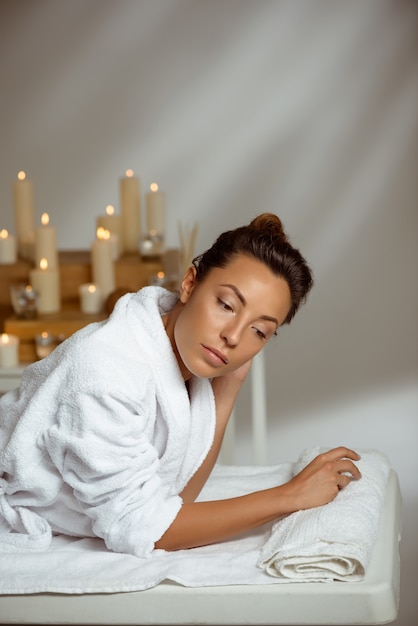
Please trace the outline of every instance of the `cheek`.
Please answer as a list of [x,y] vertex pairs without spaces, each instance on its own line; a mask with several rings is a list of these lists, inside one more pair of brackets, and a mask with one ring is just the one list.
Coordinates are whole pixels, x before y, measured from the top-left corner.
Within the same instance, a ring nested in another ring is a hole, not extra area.
[[193,345],[195,335],[197,331],[196,317],[193,313],[193,307],[185,307],[177,319],[174,329],[174,339],[177,350],[183,362],[187,361],[188,348]]

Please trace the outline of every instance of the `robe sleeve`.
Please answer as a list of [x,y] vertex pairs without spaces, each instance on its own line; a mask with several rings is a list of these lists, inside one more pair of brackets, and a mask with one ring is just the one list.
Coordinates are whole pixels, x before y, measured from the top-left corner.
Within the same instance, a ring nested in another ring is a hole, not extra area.
[[151,553],[155,543],[164,533],[174,520],[182,505],[181,496],[170,492],[170,485],[163,485],[158,473],[159,467],[158,455],[150,440],[150,430],[145,410],[143,414],[126,402],[107,394],[78,393],[75,397],[60,404],[56,422],[43,436],[43,443],[53,463],[61,474],[63,479],[72,489],[83,511],[91,519],[94,533],[105,541],[107,547],[114,551],[145,557]]

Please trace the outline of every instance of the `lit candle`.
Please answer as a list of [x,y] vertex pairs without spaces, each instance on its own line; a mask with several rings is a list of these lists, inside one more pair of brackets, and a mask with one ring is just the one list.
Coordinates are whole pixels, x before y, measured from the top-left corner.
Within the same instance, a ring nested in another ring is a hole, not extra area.
[[114,205],[106,205],[106,214],[98,216],[96,222],[97,228],[102,227],[110,232],[110,238],[114,243],[114,259],[116,260],[120,255],[122,251],[121,224],[121,216],[116,214],[115,213]]
[[41,227],[36,229],[35,234],[35,246],[34,261],[36,266],[38,266],[42,258],[46,259],[48,263],[48,267],[51,269],[58,269],[58,255],[56,237],[56,229],[49,224],[49,217],[48,213],[43,213],[41,217]]
[[164,272],[163,271],[159,271],[156,275],[151,276],[149,279],[149,284],[153,286],[159,286],[163,287],[166,286],[167,280]]
[[150,190],[146,195],[146,219],[148,232],[155,232],[163,237],[165,236],[166,205],[166,195],[164,192],[160,191],[157,183],[152,183],[150,186]]
[[16,239],[13,235],[9,234],[5,228],[0,231],[0,264],[12,264],[16,262],[17,258],[17,250]]
[[13,183],[13,198],[18,254],[24,258],[33,260],[34,230],[34,213],[33,190],[32,181],[26,177],[25,172],[21,171],[17,174],[17,179]]
[[101,312],[103,308],[103,297],[100,289],[98,285],[92,284],[83,284],[79,286],[80,303],[80,307],[82,312],[88,314],[96,314]]
[[0,335],[0,367],[4,368],[17,367],[19,360],[19,339],[17,336],[4,333]]
[[49,269],[47,258],[42,258],[39,263],[39,267],[34,269],[30,270],[30,282],[33,288],[38,294],[38,303],[37,308],[39,313],[54,313],[60,311],[60,278],[58,269]]
[[115,272],[114,263],[112,257],[112,248],[109,231],[101,227],[97,229],[97,236],[91,247],[91,258],[93,283],[97,285],[100,289],[104,300],[108,297],[111,292],[115,290]]
[[134,176],[133,170],[127,170],[124,177],[120,179],[119,183],[121,218],[121,224],[122,246],[123,251],[129,253],[138,251],[139,242],[141,231],[141,213],[140,190],[140,183],[138,177]]

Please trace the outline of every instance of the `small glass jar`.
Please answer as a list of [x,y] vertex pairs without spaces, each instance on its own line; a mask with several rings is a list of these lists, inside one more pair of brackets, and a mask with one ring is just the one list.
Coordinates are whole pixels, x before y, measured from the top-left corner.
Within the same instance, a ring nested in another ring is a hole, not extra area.
[[38,298],[38,294],[31,285],[21,284],[17,284],[10,287],[10,291],[11,303],[15,314],[18,318],[27,319],[33,319],[37,317]]
[[38,359],[42,359],[46,357],[53,352],[53,350],[66,338],[60,335],[56,336],[46,331],[44,331],[39,334],[35,336],[35,348]]
[[139,243],[139,251],[142,257],[157,257],[162,255],[164,251],[164,236],[156,231],[152,230],[143,237],[141,239]]

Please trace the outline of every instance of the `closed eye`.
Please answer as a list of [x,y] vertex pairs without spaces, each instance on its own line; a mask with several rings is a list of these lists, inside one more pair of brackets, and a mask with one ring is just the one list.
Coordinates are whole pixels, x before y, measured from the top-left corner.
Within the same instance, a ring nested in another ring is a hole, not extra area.
[[267,337],[265,333],[259,329],[258,329],[255,327],[254,326],[254,330],[256,334],[260,339],[267,340]]
[[[254,326],[254,330],[256,334],[261,339],[268,341],[267,340],[271,337],[269,336],[267,336],[264,332],[259,329],[255,327]],[[277,331],[273,331],[275,332],[270,336],[277,336]]]
[[233,308],[227,303],[219,298],[217,298],[217,302],[220,307],[224,310],[230,312],[234,311],[233,310]]

